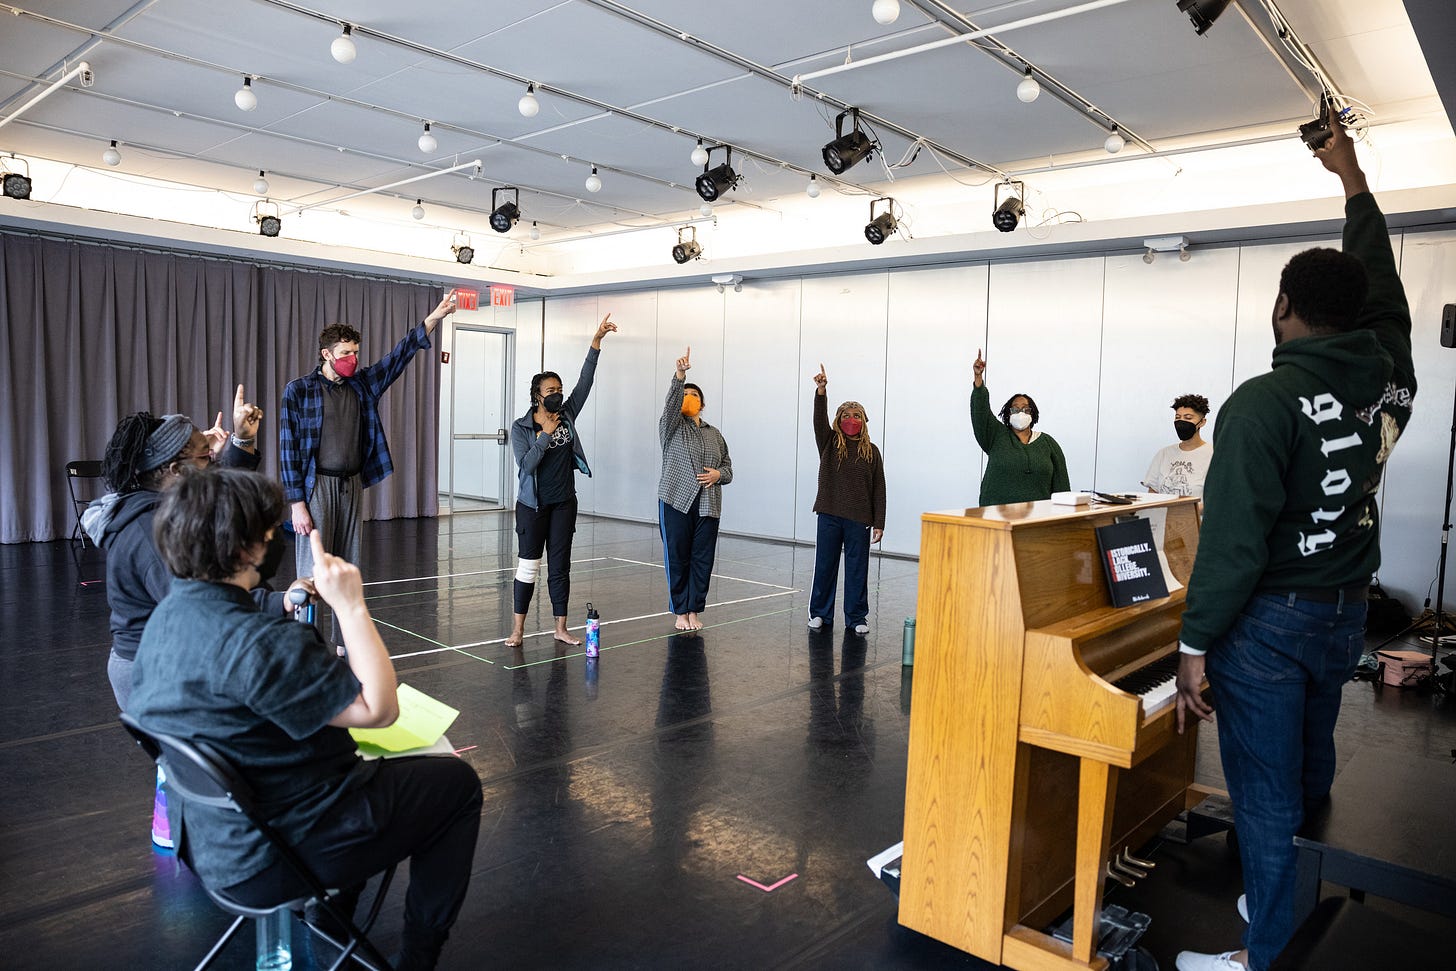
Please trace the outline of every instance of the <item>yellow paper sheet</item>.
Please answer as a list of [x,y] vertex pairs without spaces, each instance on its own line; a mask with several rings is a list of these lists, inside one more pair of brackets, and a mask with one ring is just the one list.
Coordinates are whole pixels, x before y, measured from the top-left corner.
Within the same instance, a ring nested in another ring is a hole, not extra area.
[[432,746],[439,740],[459,715],[459,711],[405,684],[399,684],[397,690],[400,712],[397,721],[387,728],[375,729],[350,728],[350,733],[362,751],[378,750],[393,753]]

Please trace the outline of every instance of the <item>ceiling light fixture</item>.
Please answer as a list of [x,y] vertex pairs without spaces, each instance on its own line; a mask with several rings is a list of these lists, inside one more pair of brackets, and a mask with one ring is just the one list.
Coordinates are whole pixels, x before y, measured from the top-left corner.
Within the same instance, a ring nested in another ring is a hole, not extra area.
[[732,286],[735,292],[742,292],[743,277],[739,274],[729,273],[727,274],[716,274],[711,277],[712,281],[716,284],[718,293],[722,294],[727,286]]
[[1201,36],[1211,27],[1229,5],[1230,0],[1177,0],[1178,10],[1187,14],[1194,27],[1197,34]]
[[[12,154],[8,158],[0,159],[0,166],[3,170],[3,193],[4,197],[20,200],[26,200],[30,198],[33,185],[29,173],[28,161]],[[17,162],[25,164],[25,174],[10,171],[10,165]]]
[[243,111],[253,111],[257,105],[257,98],[251,86],[252,77],[244,75],[242,87],[234,93],[234,102],[237,108]]
[[110,146],[103,152],[102,159],[107,166],[118,166],[123,158],[118,150],[117,140],[110,140]]
[[708,160],[708,153],[704,146],[703,140],[699,138],[695,147],[690,156],[692,164],[696,166],[705,166]]
[[426,214],[421,199],[417,199],[415,204],[411,210],[411,215],[413,219],[417,221],[422,220]]
[[422,153],[429,154],[435,152],[438,146],[437,139],[431,133],[431,122],[425,121],[423,125],[423,131],[417,142],[419,148]]
[[1143,246],[1147,249],[1142,258],[1145,263],[1151,264],[1155,261],[1157,253],[1170,253],[1177,252],[1180,262],[1187,262],[1192,258],[1188,248],[1191,243],[1185,235],[1177,236],[1156,237],[1144,239]]
[[[718,199],[722,194],[735,188],[740,178],[731,167],[731,146],[715,146],[705,152],[704,171],[695,179],[695,188],[699,196],[706,202],[710,203]],[[712,151],[725,150],[725,161],[716,167],[709,168]]]
[[[874,148],[874,144],[860,128],[859,113],[858,107],[837,114],[835,125],[836,137],[822,148],[823,162],[832,174],[839,175],[870,155]],[[852,116],[853,130],[847,134],[843,133],[842,125],[846,116]]]
[[1017,85],[1016,94],[1021,103],[1031,103],[1037,100],[1041,90],[1040,84],[1033,75],[1032,68],[1028,64],[1022,79]]
[[890,25],[896,21],[900,13],[900,3],[896,0],[874,0],[872,7],[872,15],[876,22],[882,25]]
[[[888,197],[882,197],[871,201],[870,206],[871,221],[864,227],[864,235],[869,242],[874,245],[879,245],[896,232],[899,223],[892,212],[894,200]],[[875,212],[878,203],[885,203],[884,211],[877,216]]]
[[1117,154],[1125,147],[1126,143],[1125,139],[1121,134],[1117,125],[1114,125],[1104,142],[1104,150],[1110,154]]
[[[519,197],[519,189],[512,186],[498,187],[492,190],[492,210],[489,220],[491,228],[498,233],[508,233],[520,218]],[[502,203],[496,202],[501,193],[512,193],[515,197]]]
[[1025,211],[1024,197],[1025,193],[1024,183],[1017,181],[1007,181],[997,184],[994,190],[994,208],[992,218],[993,225],[999,232],[1010,233],[1016,229]]
[[258,226],[259,234],[265,237],[273,238],[279,236],[281,231],[281,221],[279,208],[276,204],[266,200],[260,200],[253,205],[253,220]]
[[258,176],[255,180],[252,186],[254,193],[258,195],[266,195],[269,190],[269,184],[264,170],[259,170]]
[[469,235],[459,232],[453,239],[451,249],[457,262],[461,264],[471,264],[475,254]]
[[821,187],[817,180],[817,174],[811,174],[809,181],[805,189],[806,195],[811,199],[820,197],[821,192]]
[[703,202],[699,208],[700,215],[705,218],[710,218],[714,216],[714,208],[709,202]]
[[585,188],[590,192],[594,193],[599,192],[602,187],[602,181],[599,176],[597,166],[593,165],[590,174],[585,181]]
[[352,27],[346,23],[342,25],[342,34],[331,41],[330,52],[334,60],[341,64],[348,64],[355,60],[357,53],[356,45],[351,37]]
[[[672,247],[671,254],[674,261],[680,265],[701,257],[702,248],[696,239],[696,226],[684,226],[677,229],[677,243]],[[689,239],[684,239],[684,230],[690,231],[691,235]]]
[[532,240],[539,240],[541,234],[536,221],[533,220],[529,235]]
[[518,101],[517,107],[520,114],[528,118],[534,117],[539,113],[540,105],[535,93],[535,83],[529,83],[525,94]]

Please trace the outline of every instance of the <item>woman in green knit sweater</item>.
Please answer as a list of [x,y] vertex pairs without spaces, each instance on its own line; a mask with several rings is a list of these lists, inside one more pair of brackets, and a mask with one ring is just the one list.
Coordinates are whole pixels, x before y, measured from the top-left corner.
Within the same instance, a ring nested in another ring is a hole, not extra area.
[[974,366],[974,387],[970,401],[972,426],[977,442],[988,457],[981,483],[979,502],[982,506],[1049,499],[1053,492],[1069,491],[1070,487],[1065,459],[1058,443],[1050,436],[1033,429],[1039,419],[1039,412],[1033,400],[1026,394],[1014,394],[1003,406],[998,416],[991,413],[988,392],[984,380],[985,362],[979,350]]

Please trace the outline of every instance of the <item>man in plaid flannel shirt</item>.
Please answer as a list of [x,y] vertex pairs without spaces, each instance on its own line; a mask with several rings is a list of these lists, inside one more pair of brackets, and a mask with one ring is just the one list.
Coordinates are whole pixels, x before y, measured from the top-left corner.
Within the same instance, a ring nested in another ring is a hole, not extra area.
[[[285,500],[290,503],[294,532],[301,538],[319,529],[325,550],[356,565],[359,559],[363,490],[390,475],[393,467],[378,410],[379,398],[402,373],[418,350],[431,347],[429,337],[438,322],[455,310],[454,295],[448,296],[387,355],[373,365],[358,367],[359,332],[346,324],[330,324],[320,335],[320,362],[314,371],[289,383],[283,392],[280,428],[280,461]],[[313,560],[309,542],[295,543],[298,577],[312,576]]]

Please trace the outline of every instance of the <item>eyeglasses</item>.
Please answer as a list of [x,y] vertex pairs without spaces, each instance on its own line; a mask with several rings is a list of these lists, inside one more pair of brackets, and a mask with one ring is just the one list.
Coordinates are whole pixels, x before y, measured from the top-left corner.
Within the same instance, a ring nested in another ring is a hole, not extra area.
[[1011,407],[1009,410],[1009,414],[1031,414],[1031,407]]

